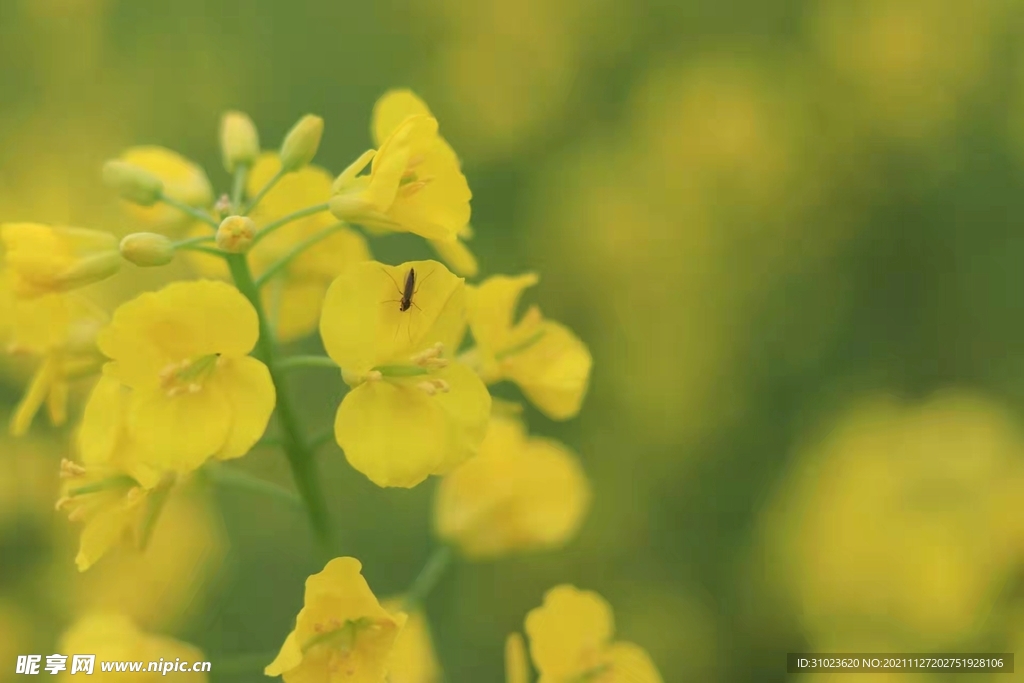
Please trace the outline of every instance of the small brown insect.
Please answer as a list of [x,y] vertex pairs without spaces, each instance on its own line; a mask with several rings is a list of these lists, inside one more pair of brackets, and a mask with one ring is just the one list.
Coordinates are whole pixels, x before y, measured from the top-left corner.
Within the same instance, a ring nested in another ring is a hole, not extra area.
[[[388,300],[381,303],[398,303],[400,312],[408,311],[413,306],[422,313],[422,310],[413,299],[419,290],[416,278],[416,273],[414,268],[410,268],[405,278],[403,287],[399,287],[393,276],[386,270],[382,269],[393,282],[400,296],[399,299]],[[419,285],[422,285],[429,277],[433,275],[433,270],[426,277],[419,281]],[[411,338],[411,327],[409,333]]]

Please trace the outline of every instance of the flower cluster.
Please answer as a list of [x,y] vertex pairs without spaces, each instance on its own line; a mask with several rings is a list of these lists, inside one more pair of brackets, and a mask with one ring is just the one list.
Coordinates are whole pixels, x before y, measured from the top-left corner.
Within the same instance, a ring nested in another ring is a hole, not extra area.
[[[13,222],[0,226],[5,255],[0,278],[0,330],[11,352],[35,358],[35,373],[9,427],[14,435],[25,434],[44,403],[54,426],[66,422],[73,383],[87,383],[88,393],[72,439],[72,455],[61,464],[62,493],[56,507],[82,526],[77,565],[84,572],[124,540],[144,549],[170,491],[200,470],[216,478],[222,461],[243,457],[264,437],[272,418],[315,532],[328,543],[332,529],[310,439],[286,388],[290,370],[305,366],[324,367],[350,388],[337,407],[333,434],[351,467],[378,486],[413,488],[432,476],[440,477],[433,516],[440,549],[406,594],[380,604],[363,577],[357,559],[337,557],[306,582],[305,604],[266,674],[290,680],[437,681],[439,671],[421,602],[454,554],[470,560],[561,548],[577,533],[591,504],[591,488],[579,459],[562,443],[530,435],[516,405],[491,399],[490,385],[509,381],[542,413],[555,421],[576,417],[586,394],[593,359],[586,346],[568,327],[544,317],[537,306],[515,315],[523,291],[539,282],[537,274],[495,275],[470,285],[480,266],[469,248],[471,192],[459,160],[426,105],[409,91],[392,91],[376,102],[371,129],[374,145],[336,176],[313,163],[324,129],[322,118],[306,115],[288,132],[277,151],[264,151],[252,119],[236,111],[223,115],[220,136],[223,164],[234,180],[230,193],[216,195],[204,169],[170,150],[152,146],[131,148],[104,166],[103,177],[143,229],[118,240],[109,233],[81,228]],[[526,618],[532,657],[542,681],[657,681],[659,676],[642,649],[611,642],[611,609],[596,595],[561,586]],[[160,268],[180,258],[196,275],[140,294],[109,312],[90,298],[90,286],[133,267]],[[119,617],[98,617],[72,628],[66,638],[117,651],[117,659],[142,659],[153,640]],[[392,265],[372,260],[370,240],[397,231],[422,237],[438,257]],[[282,344],[318,333],[327,355],[285,355]],[[522,640],[509,639],[509,679],[520,683],[528,678]]]

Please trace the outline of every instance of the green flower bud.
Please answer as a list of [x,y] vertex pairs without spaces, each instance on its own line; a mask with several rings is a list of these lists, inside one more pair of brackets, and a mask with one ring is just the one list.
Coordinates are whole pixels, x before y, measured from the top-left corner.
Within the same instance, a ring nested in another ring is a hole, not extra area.
[[125,199],[133,203],[143,206],[149,206],[155,204],[160,198],[163,191],[163,182],[155,175],[138,166],[119,160],[110,160],[103,166],[103,179],[105,184],[114,189]]
[[314,115],[306,115],[300,119],[285,137],[280,150],[281,170],[286,173],[294,171],[305,166],[310,163],[317,151],[323,131],[324,123],[322,118]]
[[224,166],[229,173],[233,173],[239,165],[253,165],[260,152],[258,133],[254,123],[248,115],[237,111],[229,111],[222,116],[220,127],[220,142]]
[[172,241],[164,235],[154,233],[142,232],[130,234],[123,238],[120,243],[120,254],[126,260],[140,267],[151,267],[167,265],[174,259],[174,247]]
[[216,244],[221,250],[231,253],[243,253],[248,250],[256,234],[256,225],[249,217],[233,215],[226,218],[221,222],[216,234]]

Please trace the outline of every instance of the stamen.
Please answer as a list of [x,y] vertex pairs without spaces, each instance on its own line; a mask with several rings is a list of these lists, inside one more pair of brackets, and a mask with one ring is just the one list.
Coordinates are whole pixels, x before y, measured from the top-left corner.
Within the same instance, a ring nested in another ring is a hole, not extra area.
[[86,473],[86,469],[79,464],[67,459],[61,459],[59,477],[62,478],[67,479],[79,477]]
[[417,384],[416,387],[425,393],[429,396],[434,396],[437,392],[437,388],[435,384],[431,381],[424,381]]
[[383,376],[381,372],[377,370],[371,370],[366,373],[364,380],[367,382],[374,382],[382,380]]

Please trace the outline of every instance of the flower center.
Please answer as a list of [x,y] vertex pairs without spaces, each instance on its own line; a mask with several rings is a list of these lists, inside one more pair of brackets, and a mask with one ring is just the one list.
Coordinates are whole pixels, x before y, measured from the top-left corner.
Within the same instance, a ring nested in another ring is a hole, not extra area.
[[160,373],[160,383],[167,395],[171,397],[186,393],[197,393],[201,391],[206,381],[221,363],[220,354],[210,354],[168,365]]
[[105,502],[127,495],[136,498],[143,493],[135,479],[127,475],[116,475],[98,478],[85,467],[66,459],[61,462],[60,478],[79,484],[67,489],[65,494],[56,503],[56,510],[68,510],[69,520],[76,521],[88,518],[96,510],[103,506]]

